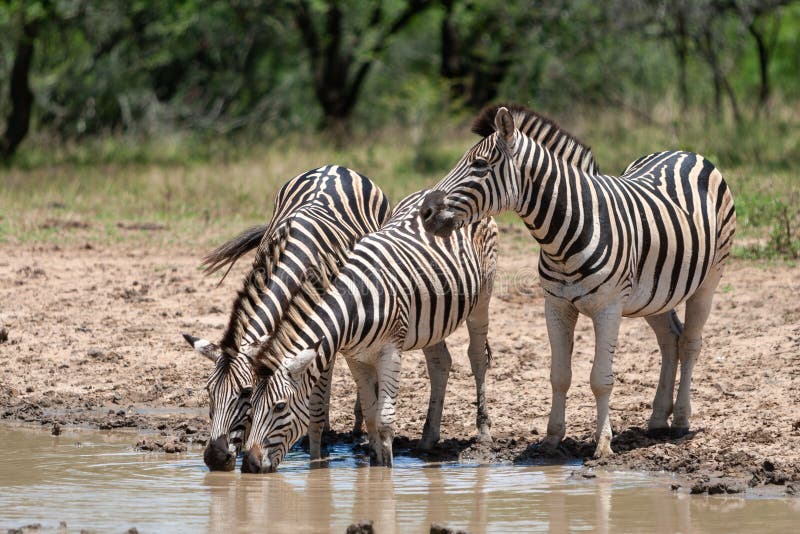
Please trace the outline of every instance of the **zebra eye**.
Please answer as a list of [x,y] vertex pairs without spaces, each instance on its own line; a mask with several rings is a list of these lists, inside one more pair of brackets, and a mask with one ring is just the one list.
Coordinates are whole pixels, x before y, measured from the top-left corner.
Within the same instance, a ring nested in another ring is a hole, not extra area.
[[244,398],[249,398],[251,397],[253,388],[251,387],[246,387],[242,389],[241,393],[241,397]]
[[473,167],[474,167],[479,170],[486,170],[489,166],[489,165],[488,161],[482,158],[475,158],[472,163]]
[[286,410],[287,404],[287,403],[282,401],[277,403],[276,403],[274,407],[274,411],[278,412],[282,412]]

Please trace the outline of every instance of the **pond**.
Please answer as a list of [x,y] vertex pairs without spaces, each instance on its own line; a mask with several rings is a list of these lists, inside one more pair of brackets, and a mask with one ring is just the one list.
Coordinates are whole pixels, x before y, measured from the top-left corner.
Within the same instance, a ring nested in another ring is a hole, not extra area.
[[204,466],[199,448],[182,455],[137,452],[131,446],[134,434],[68,430],[58,437],[24,428],[0,426],[0,530],[40,522],[45,530],[55,530],[63,520],[71,531],[86,529],[121,532],[134,526],[141,532],[325,532],[344,533],[348,525],[363,519],[373,520],[376,533],[427,532],[432,522],[472,532],[548,531],[561,532],[569,530],[665,532],[793,531],[800,520],[800,500],[694,496],[670,491],[671,478],[636,473],[599,471],[590,473],[575,466],[476,466],[460,464],[426,464],[418,459],[397,456],[395,469],[371,468],[348,447],[332,448],[329,469],[309,469],[307,454],[292,452],[276,474],[243,476],[239,473],[210,473]]

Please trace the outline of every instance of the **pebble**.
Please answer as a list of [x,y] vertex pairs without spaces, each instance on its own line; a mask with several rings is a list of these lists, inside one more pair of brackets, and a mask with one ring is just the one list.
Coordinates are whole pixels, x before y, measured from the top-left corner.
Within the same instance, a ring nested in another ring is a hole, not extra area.
[[362,520],[357,523],[353,523],[347,527],[346,534],[374,534],[373,521],[371,520]]

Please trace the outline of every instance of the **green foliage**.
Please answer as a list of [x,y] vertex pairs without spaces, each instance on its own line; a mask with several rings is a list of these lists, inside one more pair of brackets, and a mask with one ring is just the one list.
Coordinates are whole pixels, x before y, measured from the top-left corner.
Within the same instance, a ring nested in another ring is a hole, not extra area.
[[[34,100],[28,138],[19,146],[11,167],[0,169],[2,207],[17,206],[16,218],[1,213],[0,230],[5,236],[47,238],[55,231],[24,222],[29,211],[35,215],[63,197],[82,216],[96,216],[117,236],[114,217],[149,218],[187,226],[210,219],[260,218],[274,185],[303,170],[332,161],[374,174],[395,198],[436,182],[472,141],[465,129],[476,109],[489,101],[518,101],[552,116],[591,145],[604,172],[615,174],[640,155],[673,147],[700,152],[716,163],[735,188],[742,237],[749,243],[739,254],[793,257],[798,255],[797,164],[800,159],[800,61],[800,1],[742,0],[731,2],[668,0],[557,0],[550,2],[467,0],[387,0],[379,3],[350,0],[183,0],[160,2],[153,0],[8,0],[0,3],[0,137],[12,115],[10,76],[25,29],[35,29],[33,61],[29,77]],[[329,121],[344,92],[357,88],[355,106]],[[764,88],[756,36],[761,37],[768,53],[768,88]],[[302,28],[303,12],[309,13],[318,55]],[[240,179],[227,180],[228,166],[249,168]],[[106,212],[100,194],[115,198]],[[332,131],[318,134],[318,125],[328,125]],[[363,85],[355,81],[364,66]],[[685,92],[678,81],[685,73]],[[208,199],[201,210],[197,198]]]

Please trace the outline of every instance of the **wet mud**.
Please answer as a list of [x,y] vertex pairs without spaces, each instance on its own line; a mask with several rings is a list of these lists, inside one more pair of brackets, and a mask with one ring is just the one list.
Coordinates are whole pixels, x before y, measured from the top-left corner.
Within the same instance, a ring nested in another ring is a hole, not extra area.
[[[592,322],[581,316],[576,330],[572,385],[567,402],[567,437],[555,453],[540,450],[549,411],[549,352],[534,248],[513,229],[501,241],[500,267],[491,312],[490,339],[495,357],[486,379],[494,442],[486,445],[475,441],[475,393],[466,353],[467,335],[463,327],[447,340],[454,360],[443,417],[441,442],[430,452],[415,449],[424,421],[429,384],[421,353],[405,353],[398,411],[396,451],[436,461],[457,460],[466,463],[571,464],[612,469],[670,472],[678,475],[675,491],[693,493],[767,492],[789,495],[800,494],[800,270],[796,266],[732,261],[717,291],[693,385],[691,432],[679,439],[649,437],[645,432],[661,361],[654,335],[641,318],[624,320],[614,361],[615,383],[611,401],[614,457],[600,461],[592,459],[595,406],[588,380],[593,350]],[[143,450],[180,452],[184,446],[203,445],[208,438],[207,399],[204,387],[211,364],[188,349],[181,332],[217,340],[227,324],[227,312],[247,265],[238,266],[221,286],[197,271],[199,251],[187,248],[165,249],[127,244],[79,246],[1,244],[0,253],[0,358],[0,418],[62,429],[75,425],[105,429],[136,428],[144,435],[131,438]],[[352,426],[355,387],[345,366],[340,364],[335,373],[329,440],[352,443],[357,454],[362,441],[347,432]]]

